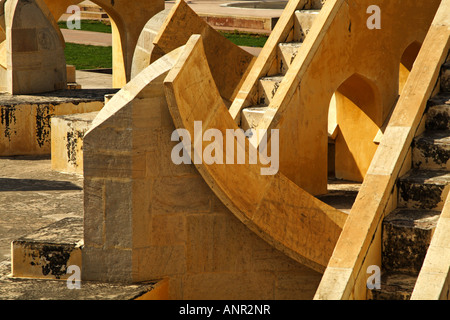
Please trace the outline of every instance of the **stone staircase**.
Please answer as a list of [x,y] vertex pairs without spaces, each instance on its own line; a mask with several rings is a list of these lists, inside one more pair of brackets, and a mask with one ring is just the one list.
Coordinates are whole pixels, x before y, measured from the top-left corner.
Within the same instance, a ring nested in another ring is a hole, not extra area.
[[409,300],[429,246],[435,228],[448,193],[448,186],[450,182],[449,160],[450,156],[450,128],[449,124],[450,106],[450,61],[442,66],[440,78],[441,89],[439,94],[429,100],[425,116],[425,132],[413,140],[412,147],[412,169],[398,180],[398,208],[384,218],[383,222],[382,243],[382,265],[381,290],[372,290],[374,300]]
[[260,120],[263,118],[264,114],[276,93],[282,81],[294,59],[312,25],[320,10],[297,10],[295,13],[293,36],[290,37],[290,41],[278,44],[277,55],[275,62],[267,74],[259,79],[258,84],[258,95],[257,104],[242,109],[241,114],[241,128],[245,130],[256,128]]

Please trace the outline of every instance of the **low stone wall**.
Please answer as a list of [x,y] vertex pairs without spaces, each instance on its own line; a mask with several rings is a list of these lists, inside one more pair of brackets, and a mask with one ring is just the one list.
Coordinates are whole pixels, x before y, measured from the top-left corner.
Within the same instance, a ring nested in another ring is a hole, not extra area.
[[118,90],[63,90],[52,93],[28,96],[24,95],[16,96],[5,94],[0,94],[0,156],[29,155],[39,155],[50,154],[51,150],[51,118],[56,115],[63,115],[99,111],[104,105],[104,94],[115,92]]

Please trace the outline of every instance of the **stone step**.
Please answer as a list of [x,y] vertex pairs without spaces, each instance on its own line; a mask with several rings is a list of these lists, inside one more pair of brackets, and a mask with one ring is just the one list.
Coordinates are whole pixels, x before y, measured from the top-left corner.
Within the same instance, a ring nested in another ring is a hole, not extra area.
[[273,75],[275,76],[271,76],[263,77],[259,80],[258,85],[259,100],[259,104],[268,106],[272,100],[276,93],[280,85],[280,84],[284,77],[283,75]]
[[450,157],[450,130],[440,131],[429,131],[414,139],[412,153],[413,168],[427,169],[431,170],[450,169],[450,164],[448,161]]
[[108,20],[109,18],[108,14],[103,12],[87,11],[81,11],[80,14],[82,20]]
[[83,12],[87,11],[90,12],[100,12],[104,13],[105,11],[102,7],[95,5],[80,5],[80,10]]
[[361,184],[356,182],[337,179],[333,178],[329,178],[327,187],[328,193],[324,195],[318,195],[317,198],[323,202],[345,213],[349,214],[351,209],[358,194],[361,186]]
[[377,290],[378,289],[371,290],[373,300],[410,300],[411,295],[414,288],[415,283],[417,279],[417,275],[413,274],[393,272],[387,272],[382,274],[381,279],[381,289]]
[[261,120],[263,118],[264,114],[267,109],[267,105],[258,105],[256,106],[249,107],[243,109],[241,115],[241,128],[245,131],[256,128],[258,124]]
[[444,64],[443,64],[441,68],[440,81],[441,92],[450,92],[450,61],[448,61]]
[[414,273],[419,273],[429,246],[435,228],[439,219],[440,212],[429,210],[420,210],[399,208],[385,217],[383,222],[382,243],[382,267],[384,271],[390,271]]
[[13,241],[11,246],[12,266],[12,276],[19,278],[50,279],[67,279],[70,275],[66,274],[69,266],[73,265],[77,266],[81,269],[83,229],[83,217],[72,217],[63,219],[48,226],[40,229],[29,235]]
[[450,182],[450,172],[445,170],[412,170],[398,180],[398,206],[413,209],[421,209],[441,211],[448,193],[448,186]]
[[314,22],[318,16],[321,10],[296,10],[294,17],[294,37],[295,41],[303,42],[305,38],[309,32]]
[[[68,287],[67,281],[58,281],[43,279],[14,278],[10,276],[11,265],[8,260],[0,262],[0,300],[44,300],[51,301],[64,300],[68,301],[89,300],[109,300],[113,301],[124,300],[166,300],[169,298],[168,293],[168,280],[155,281],[151,281],[143,283],[130,284],[114,283],[107,283],[95,281],[78,281],[79,289]],[[77,283],[71,281],[72,285]]]
[[297,54],[302,44],[301,42],[290,42],[288,43],[279,43],[278,46],[278,53],[277,51],[278,57],[278,61],[279,69],[278,67],[279,72],[283,75],[285,75]]
[[449,123],[450,115],[450,93],[440,93],[434,97],[429,100],[427,104],[426,121],[425,126],[427,130],[450,130],[450,121]]
[[68,173],[74,173],[83,174],[83,139],[85,134],[89,129],[98,112],[85,113],[51,117],[51,158],[52,170]]

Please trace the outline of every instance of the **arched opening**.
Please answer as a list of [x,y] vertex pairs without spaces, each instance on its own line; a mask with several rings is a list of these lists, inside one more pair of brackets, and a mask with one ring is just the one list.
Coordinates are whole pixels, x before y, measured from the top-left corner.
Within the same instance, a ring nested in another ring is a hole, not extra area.
[[381,100],[377,88],[366,78],[358,74],[354,74],[342,83],[336,91],[333,96],[330,103],[328,133],[329,131],[329,163],[328,170],[329,176],[334,178],[358,182],[362,182],[377,148],[377,145],[374,140],[382,124],[382,115]]
[[417,57],[421,47],[421,45],[419,42],[415,41],[408,46],[403,53],[400,60],[399,71],[399,93],[401,93],[413,66],[414,62]]
[[[118,32],[113,20],[103,7],[92,1],[67,1],[67,4],[71,3],[58,19],[58,24],[65,40],[65,54],[68,67],[68,83],[70,88],[96,89],[109,88],[113,88],[113,71],[113,66],[114,52],[113,46],[121,46],[120,41],[113,44],[113,31]],[[82,19],[77,24],[74,19]]]

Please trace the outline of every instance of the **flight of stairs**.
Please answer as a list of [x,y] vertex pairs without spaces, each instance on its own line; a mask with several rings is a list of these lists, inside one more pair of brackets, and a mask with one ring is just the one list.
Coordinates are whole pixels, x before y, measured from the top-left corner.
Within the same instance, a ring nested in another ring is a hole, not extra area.
[[284,77],[293,61],[307,34],[320,10],[297,10],[295,13],[294,26],[292,40],[288,42],[278,44],[276,61],[266,76],[260,78],[258,82],[258,98],[257,104],[242,109],[241,114],[241,127],[243,130],[254,129],[263,117],[266,110],[276,93]]
[[398,208],[390,214],[386,216],[383,222],[382,245],[382,265],[381,290],[372,290],[373,300],[409,300],[422,265],[447,194],[450,182],[450,165],[448,161],[450,157],[450,127],[449,123],[450,111],[450,61],[442,65],[440,79],[441,89],[439,94],[429,100],[425,116],[425,132],[413,140],[412,147],[412,169],[398,180]]

